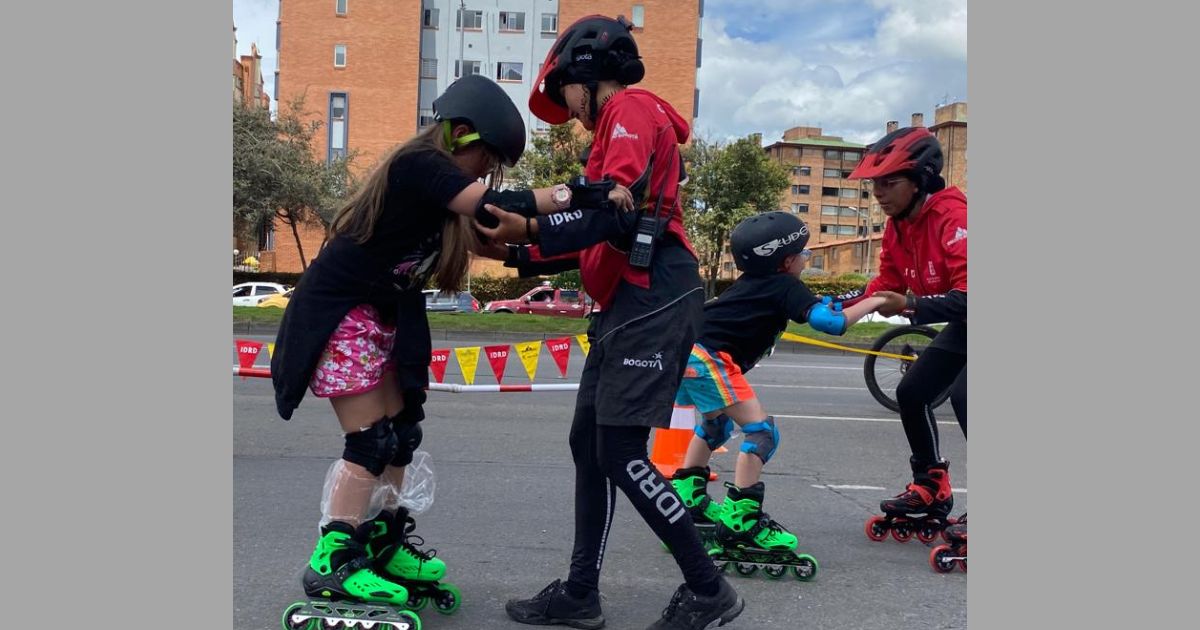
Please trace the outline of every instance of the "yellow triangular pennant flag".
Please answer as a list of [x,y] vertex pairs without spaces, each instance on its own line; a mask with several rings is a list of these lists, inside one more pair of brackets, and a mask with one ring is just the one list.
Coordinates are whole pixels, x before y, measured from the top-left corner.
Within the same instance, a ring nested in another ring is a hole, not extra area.
[[458,361],[466,384],[471,386],[474,380],[480,353],[480,347],[460,347],[455,349],[455,353]]
[[533,381],[540,353],[541,341],[532,341],[523,343],[513,344],[516,350],[531,382]]
[[275,344],[276,343],[270,342],[267,344],[268,358],[270,358],[273,356],[273,352]]
[[590,349],[590,344],[588,340],[587,334],[581,334],[576,336],[576,340],[577,340],[586,357]]

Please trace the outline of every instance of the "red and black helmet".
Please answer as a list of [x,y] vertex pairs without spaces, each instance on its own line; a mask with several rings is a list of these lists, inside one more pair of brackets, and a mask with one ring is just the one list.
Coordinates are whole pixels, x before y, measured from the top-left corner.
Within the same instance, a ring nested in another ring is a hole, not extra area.
[[614,80],[624,85],[632,85],[642,80],[645,70],[638,54],[637,46],[630,32],[632,25],[621,16],[615,19],[600,15],[590,15],[579,19],[561,34],[547,55],[529,97],[530,110],[537,117],[551,124],[561,124],[570,120],[570,113],[560,93],[562,85],[574,83],[593,84],[602,80]]
[[921,189],[925,188],[925,183],[939,176],[943,166],[943,156],[940,144],[934,135],[923,127],[907,127],[895,130],[871,145],[858,165],[850,175],[848,179],[875,179],[895,174],[911,175]]

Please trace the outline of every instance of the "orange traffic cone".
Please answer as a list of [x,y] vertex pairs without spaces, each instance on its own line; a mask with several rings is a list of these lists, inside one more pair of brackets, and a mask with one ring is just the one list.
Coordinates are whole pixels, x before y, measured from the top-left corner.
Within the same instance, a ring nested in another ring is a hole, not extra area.
[[[670,478],[677,470],[683,466],[688,447],[694,434],[695,418],[695,406],[675,406],[672,416],[671,427],[664,429],[655,429],[650,456],[651,462],[665,477]],[[714,473],[710,473],[709,480],[714,482],[718,476]]]

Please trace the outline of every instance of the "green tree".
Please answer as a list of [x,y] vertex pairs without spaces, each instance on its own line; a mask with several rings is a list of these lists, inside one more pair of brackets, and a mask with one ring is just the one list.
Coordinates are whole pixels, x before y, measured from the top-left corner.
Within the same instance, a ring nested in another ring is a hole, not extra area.
[[299,98],[272,119],[268,111],[261,108],[247,108],[239,104],[233,105],[233,212],[236,226],[245,234],[277,218],[290,228],[304,269],[309,262],[300,240],[299,229],[300,225],[317,225],[327,227],[340,204],[353,192],[358,182],[349,168],[357,153],[329,162],[315,154],[315,138],[322,125],[319,119],[304,111],[303,98]]
[[583,167],[579,159],[582,154],[591,144],[591,134],[582,130],[572,123],[551,126],[548,132],[534,135],[531,143],[519,161],[508,173],[506,177],[518,188],[542,188],[565,182],[571,178],[583,173]]
[[686,221],[690,238],[697,247],[706,284],[707,296],[714,296],[721,258],[733,228],[741,221],[754,214],[779,209],[779,203],[789,181],[786,168],[770,159],[755,137],[751,136],[726,144],[696,136],[684,153],[689,165],[689,179],[684,191]]

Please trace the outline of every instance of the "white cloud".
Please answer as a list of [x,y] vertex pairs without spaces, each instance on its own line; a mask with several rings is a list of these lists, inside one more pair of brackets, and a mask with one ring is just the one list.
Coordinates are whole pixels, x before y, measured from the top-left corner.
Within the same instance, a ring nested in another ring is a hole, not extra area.
[[[869,143],[882,135],[886,121],[896,119],[906,126],[913,112],[925,113],[927,125],[932,122],[934,107],[947,95],[962,101],[966,99],[966,0],[872,0],[870,7],[845,3],[823,13],[810,13],[807,25],[758,42],[729,35],[745,27],[740,23],[734,29],[714,10],[703,21],[704,59],[697,78],[700,91],[700,115],[696,121],[697,133],[725,140],[761,131],[765,142],[776,141],[791,126],[820,126],[827,135],[839,135],[852,142]],[[866,10],[880,11],[872,17]],[[819,11],[819,4],[807,8]],[[847,24],[839,26],[843,15]]]

